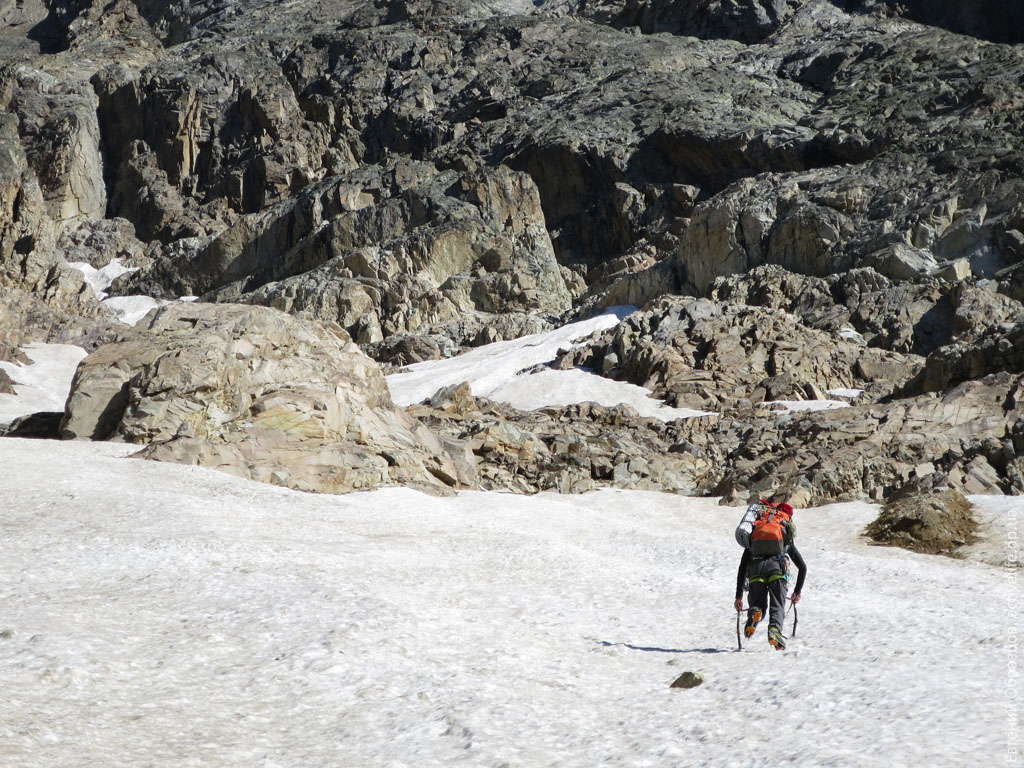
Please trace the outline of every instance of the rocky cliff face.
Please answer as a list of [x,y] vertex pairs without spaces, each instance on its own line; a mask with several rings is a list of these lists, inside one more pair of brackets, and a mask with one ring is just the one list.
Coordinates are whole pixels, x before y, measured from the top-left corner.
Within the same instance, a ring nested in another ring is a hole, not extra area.
[[[118,280],[111,292],[274,307],[305,321],[338,325],[379,362],[403,364],[546,328],[603,307],[630,302],[646,310],[598,342],[559,361],[650,386],[670,401],[718,411],[720,420],[686,426],[668,442],[701,459],[657,488],[738,495],[782,483],[817,500],[887,495],[910,483],[1021,493],[1019,408],[1016,403],[1024,272],[1024,27],[1014,4],[825,0],[674,2],[655,0],[331,0],[192,2],[25,0],[0,4],[0,106],[0,355],[31,339],[75,340],[90,349],[115,337],[115,323],[66,261],[102,264],[116,256],[139,270]],[[758,404],[776,399],[821,399],[835,387],[865,390],[840,424],[836,411],[781,421]],[[520,489],[637,481],[605,455],[573,481],[532,480]],[[568,434],[586,432],[594,412],[558,417]],[[952,403],[964,403],[965,422],[942,433]],[[668,451],[637,437],[648,452]]]

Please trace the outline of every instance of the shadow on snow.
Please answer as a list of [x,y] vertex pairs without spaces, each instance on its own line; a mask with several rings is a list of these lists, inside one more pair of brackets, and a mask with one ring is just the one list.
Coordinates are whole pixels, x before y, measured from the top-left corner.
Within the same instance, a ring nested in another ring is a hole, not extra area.
[[729,649],[711,648],[676,649],[668,648],[641,646],[622,642],[618,643],[606,641],[594,641],[599,645],[605,647],[624,647],[633,650],[647,652],[670,653],[674,654],[689,653],[699,653],[708,654],[729,652]]

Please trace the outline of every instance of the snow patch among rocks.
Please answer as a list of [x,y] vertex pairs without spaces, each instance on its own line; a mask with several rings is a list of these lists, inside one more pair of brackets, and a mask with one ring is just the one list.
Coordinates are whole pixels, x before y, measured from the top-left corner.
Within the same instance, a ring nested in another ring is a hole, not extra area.
[[98,269],[85,262],[71,262],[67,265],[81,272],[87,284],[92,288],[98,299],[102,300],[107,297],[107,290],[115,279],[125,274],[135,272],[138,268],[130,268],[123,265],[118,259],[114,259],[103,267]]
[[15,384],[15,394],[0,394],[0,424],[8,424],[20,417],[39,412],[54,412],[63,411],[73,377],[79,363],[87,354],[83,349],[73,345],[32,343],[20,348],[32,363],[27,365],[5,362],[0,362],[0,367]]
[[554,360],[560,350],[576,345],[594,333],[613,327],[636,308],[630,307],[615,307],[597,317],[564,326],[554,331],[481,346],[455,358],[417,363],[386,377],[394,403],[404,406],[422,402],[443,387],[469,382],[473,395],[506,403],[522,410],[532,410],[551,405],[566,405],[590,401],[609,406],[625,403],[636,409],[639,415],[667,420],[705,415],[702,411],[669,407],[651,397],[650,390],[625,382],[620,382],[580,369],[561,371],[537,367]]

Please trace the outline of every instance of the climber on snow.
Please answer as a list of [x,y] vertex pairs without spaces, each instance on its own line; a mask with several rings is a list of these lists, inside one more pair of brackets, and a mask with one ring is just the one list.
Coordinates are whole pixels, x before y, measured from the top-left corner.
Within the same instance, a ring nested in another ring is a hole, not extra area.
[[794,542],[795,527],[792,521],[793,509],[787,502],[772,504],[762,499],[749,506],[736,531],[736,539],[744,548],[738,571],[734,606],[737,611],[743,610],[743,593],[745,584],[749,584],[747,620],[744,629],[744,637],[751,638],[765,613],[769,616],[768,640],[778,651],[786,648],[786,639],[782,632],[786,609],[790,561],[797,566],[798,574],[792,598],[794,604],[799,602],[806,573],[806,565]]

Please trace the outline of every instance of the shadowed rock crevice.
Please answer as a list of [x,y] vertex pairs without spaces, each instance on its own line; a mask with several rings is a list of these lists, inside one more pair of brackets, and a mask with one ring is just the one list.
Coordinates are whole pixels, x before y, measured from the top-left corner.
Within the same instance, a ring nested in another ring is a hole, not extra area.
[[40,4],[46,9],[47,13],[46,17],[33,26],[27,33],[28,38],[39,44],[41,54],[54,54],[68,49],[71,43],[70,29],[73,22],[91,7],[92,3],[88,0],[44,0]]
[[950,31],[998,43],[1014,44],[1024,42],[1024,9],[1015,3],[998,0],[898,0],[833,0],[836,5],[852,12],[872,12],[887,15],[898,15],[925,24],[944,28]]
[[779,0],[680,0],[674,2],[652,2],[648,0],[549,0],[539,3],[542,7],[564,9],[598,23],[621,29],[634,28],[644,34],[667,33],[709,39],[731,39],[750,44],[761,42],[777,29],[782,21],[790,15],[796,3]]

